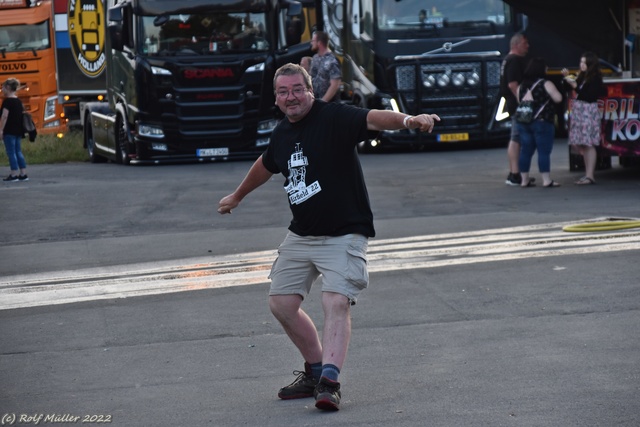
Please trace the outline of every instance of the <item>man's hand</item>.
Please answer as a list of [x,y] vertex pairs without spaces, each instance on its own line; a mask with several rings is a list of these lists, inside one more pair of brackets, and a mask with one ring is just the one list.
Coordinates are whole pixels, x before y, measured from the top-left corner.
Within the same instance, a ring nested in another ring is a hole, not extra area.
[[232,193],[222,198],[219,202],[218,214],[230,214],[248,194],[269,180],[273,174],[266,169],[262,161],[262,154],[254,163],[246,176],[236,190]]
[[234,194],[229,194],[231,195],[226,196],[220,200],[219,204],[218,213],[223,214],[231,214],[233,209],[234,209],[239,205],[239,201]]
[[440,117],[435,114],[419,114],[421,115],[411,117],[406,120],[405,124],[408,129],[418,129],[422,132],[427,132],[431,133],[436,121],[440,121]]

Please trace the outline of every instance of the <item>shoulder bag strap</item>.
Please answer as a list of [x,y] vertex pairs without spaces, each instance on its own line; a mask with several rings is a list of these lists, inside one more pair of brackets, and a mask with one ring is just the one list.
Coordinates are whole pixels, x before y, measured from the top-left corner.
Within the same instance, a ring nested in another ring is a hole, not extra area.
[[[534,116],[533,119],[535,120],[538,116],[544,109],[548,103],[549,101],[549,97],[543,105],[542,105]],[[534,86],[538,84],[540,81],[544,81],[544,79],[539,79]],[[533,87],[532,88],[533,90]]]
[[[545,79],[540,79],[534,83],[525,93],[525,97],[528,92],[531,92],[531,96],[533,97],[533,91],[540,81],[542,81]],[[518,90],[518,102],[520,102],[522,101],[521,90],[522,85],[519,85]]]

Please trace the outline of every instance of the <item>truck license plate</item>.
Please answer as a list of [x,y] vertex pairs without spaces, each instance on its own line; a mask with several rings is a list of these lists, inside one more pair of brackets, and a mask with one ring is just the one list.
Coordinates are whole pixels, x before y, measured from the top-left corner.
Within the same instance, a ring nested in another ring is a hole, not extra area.
[[209,157],[224,156],[228,156],[229,154],[229,148],[225,147],[221,148],[215,148],[197,149],[196,154],[199,157]]
[[445,142],[464,141],[468,141],[469,139],[469,134],[467,133],[454,133],[450,134],[438,134],[437,139],[440,142]]

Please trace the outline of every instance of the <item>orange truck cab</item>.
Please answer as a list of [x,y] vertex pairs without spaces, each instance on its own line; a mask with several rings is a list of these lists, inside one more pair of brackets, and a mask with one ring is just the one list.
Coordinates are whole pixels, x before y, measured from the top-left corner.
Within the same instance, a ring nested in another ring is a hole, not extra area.
[[52,6],[49,0],[34,2],[30,0],[0,0],[0,80],[4,81],[9,77],[17,78],[20,82],[20,87],[17,92],[27,111],[31,113],[39,133],[44,134],[60,133],[66,129],[66,124],[62,114],[62,108],[58,102],[56,76],[55,43],[52,16]]

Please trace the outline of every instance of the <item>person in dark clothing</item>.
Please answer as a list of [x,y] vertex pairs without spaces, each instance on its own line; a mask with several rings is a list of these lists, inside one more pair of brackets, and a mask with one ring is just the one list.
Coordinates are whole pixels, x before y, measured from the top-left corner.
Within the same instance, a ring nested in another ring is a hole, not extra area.
[[515,114],[518,104],[517,96],[516,92],[523,78],[524,70],[526,65],[525,58],[528,52],[529,46],[528,38],[522,33],[517,33],[511,38],[510,45],[510,50],[508,54],[504,59],[501,66],[501,95],[505,98],[508,113],[511,118],[511,135],[508,148],[509,174],[505,182],[508,185],[516,186],[521,184],[521,177],[519,172],[520,138],[518,132],[518,128],[515,118]]
[[4,97],[0,110],[0,138],[3,140],[10,166],[10,174],[2,180],[6,182],[28,181],[28,177],[26,173],[26,162],[23,154],[21,150],[21,140],[24,136],[23,123],[23,115],[24,107],[22,103],[15,94],[20,84],[18,80],[14,78],[8,78],[2,85],[2,93]]
[[576,181],[575,185],[588,185],[595,184],[595,170],[597,158],[596,147],[600,145],[601,135],[601,120],[597,102],[599,98],[607,95],[600,70],[598,57],[593,52],[585,52],[580,59],[580,71],[576,79],[572,78],[566,68],[562,70],[564,77],[563,81],[572,89],[576,91],[577,96],[572,105],[569,132],[569,144],[577,148],[584,160],[585,168],[585,176]]
[[531,60],[525,70],[522,83],[518,90],[518,99],[521,100],[530,88],[533,97],[535,114],[534,119],[531,123],[517,123],[521,147],[519,159],[519,168],[521,172],[521,187],[530,187],[534,185],[529,173],[533,154],[538,151],[538,168],[543,180],[543,187],[550,188],[561,186],[550,178],[550,159],[553,146],[555,127],[554,129],[555,109],[552,103],[561,103],[562,95],[552,81],[546,80],[547,67],[544,59],[538,57]]
[[[299,377],[291,384],[280,389],[278,395],[282,400],[315,396],[317,409],[338,410],[341,397],[338,376],[345,360],[351,333],[350,307],[355,304],[359,293],[369,285],[366,255],[369,238],[374,236],[373,216],[356,148],[358,142],[366,139],[370,131],[389,130],[407,128],[431,132],[439,117],[432,114],[413,116],[386,110],[371,110],[338,103],[330,103],[314,98],[312,79],[303,67],[287,63],[276,71],[274,82],[276,104],[286,116],[274,129],[268,148],[255,162],[242,182],[234,192],[219,201],[219,214],[230,214],[248,194],[269,180],[273,174],[280,173],[285,177],[284,185],[293,217],[286,238],[280,246],[270,276],[269,307],[305,360],[305,371],[293,371]],[[322,274],[322,304],[324,312],[324,326],[321,340],[314,323],[301,306],[313,283]]]

